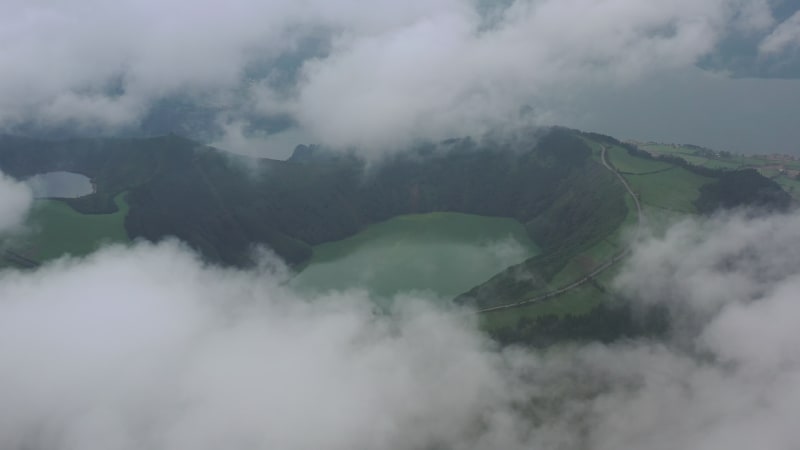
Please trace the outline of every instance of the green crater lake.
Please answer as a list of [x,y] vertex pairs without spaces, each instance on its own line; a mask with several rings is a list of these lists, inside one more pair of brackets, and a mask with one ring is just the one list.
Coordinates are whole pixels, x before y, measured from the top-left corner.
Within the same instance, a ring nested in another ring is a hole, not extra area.
[[314,246],[312,259],[306,266],[289,284],[301,291],[320,292],[353,288],[365,288],[374,299],[388,299],[401,292],[416,291],[428,291],[440,297],[451,298],[487,280],[508,266],[521,262],[538,253],[538,247],[528,236],[522,224],[513,219],[441,212],[400,216],[372,225],[354,236],[338,241]]

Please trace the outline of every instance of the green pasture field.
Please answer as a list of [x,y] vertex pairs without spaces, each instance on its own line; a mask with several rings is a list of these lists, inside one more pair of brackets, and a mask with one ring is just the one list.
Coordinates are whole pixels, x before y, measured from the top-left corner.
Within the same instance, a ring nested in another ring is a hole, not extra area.
[[788,193],[796,200],[800,200],[800,180],[784,175],[780,175],[772,179],[776,182]]
[[30,259],[41,262],[67,254],[78,256],[89,254],[105,243],[124,243],[129,241],[124,225],[124,220],[129,208],[125,198],[125,193],[120,193],[113,199],[119,211],[109,214],[81,214],[62,201],[49,199],[36,200],[27,222],[30,232],[22,246],[14,250]]
[[709,157],[698,154],[696,150],[689,147],[681,146],[674,147],[670,145],[660,144],[646,144],[638,146],[642,149],[654,153],[679,157],[694,165],[717,169],[728,169],[755,168],[780,165],[790,169],[800,170],[800,161],[780,161],[770,160],[758,155],[746,155],[734,154],[729,157]]
[[617,170],[624,173],[641,174],[665,170],[670,170],[675,166],[667,162],[638,157],[630,154],[626,149],[619,147],[610,147],[607,152],[607,156]]
[[635,193],[639,196],[640,202],[646,205],[686,213],[695,213],[696,209],[693,203],[699,196],[701,187],[714,181],[712,178],[700,176],[680,167],[676,167],[668,171],[643,175],[625,175]]
[[603,301],[603,293],[589,282],[563,295],[521,307],[502,310],[481,314],[480,321],[481,327],[487,331],[491,331],[507,327],[514,327],[522,318],[534,319],[545,316],[554,315],[561,317],[572,315],[580,315],[588,313]]

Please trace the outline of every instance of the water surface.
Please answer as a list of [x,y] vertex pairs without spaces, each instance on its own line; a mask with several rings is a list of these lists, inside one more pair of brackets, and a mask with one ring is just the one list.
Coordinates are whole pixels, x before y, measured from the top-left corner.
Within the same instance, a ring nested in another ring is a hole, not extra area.
[[370,226],[356,235],[343,240],[315,246],[312,260],[290,283],[298,289],[319,292],[352,288],[365,288],[375,299],[387,299],[401,292],[420,290],[445,298],[451,298],[485,281],[508,266],[521,262],[538,252],[537,246],[530,240],[522,224],[515,220],[454,213],[433,213],[401,216]]

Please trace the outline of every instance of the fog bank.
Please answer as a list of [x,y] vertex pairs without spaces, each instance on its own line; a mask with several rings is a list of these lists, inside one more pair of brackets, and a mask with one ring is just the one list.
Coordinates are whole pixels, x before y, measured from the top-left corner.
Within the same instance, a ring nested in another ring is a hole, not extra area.
[[666,304],[672,315],[673,334],[663,342],[626,341],[608,345],[584,344],[543,352],[497,348],[475,329],[474,316],[463,311],[433,306],[424,299],[404,296],[391,313],[378,313],[362,291],[335,292],[309,299],[285,287],[286,270],[267,255],[258,268],[244,271],[209,266],[176,242],[109,247],[82,260],[63,259],[34,270],[0,272],[0,445],[8,449],[100,449],[323,448],[418,449],[422,448],[711,449],[791,448],[800,438],[792,419],[800,412],[800,329],[796,325],[800,279],[800,252],[791,243],[800,238],[800,214],[752,218],[734,214],[676,224],[662,237],[641,240],[616,283],[619,291],[637,305]]

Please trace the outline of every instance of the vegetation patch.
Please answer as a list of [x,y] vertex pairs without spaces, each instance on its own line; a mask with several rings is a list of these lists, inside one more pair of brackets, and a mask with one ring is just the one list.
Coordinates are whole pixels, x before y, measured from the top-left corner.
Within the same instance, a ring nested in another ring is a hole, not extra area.
[[668,171],[643,175],[625,175],[632,188],[643,204],[651,206],[686,213],[696,213],[695,201],[700,197],[700,190],[703,186],[712,183],[715,179],[695,174],[681,167],[676,167]]
[[604,293],[597,288],[593,283],[587,283],[563,295],[543,301],[515,308],[493,311],[481,315],[481,327],[489,332],[507,328],[516,328],[521,321],[534,320],[543,317],[552,316],[559,319],[569,316],[577,316],[589,313],[603,302]]
[[[664,159],[657,159],[650,154],[606,136],[584,133],[583,137],[592,151],[592,158],[599,162],[602,148],[606,146],[608,159],[627,179],[642,205],[645,225],[654,221],[664,225],[696,212],[707,212],[719,207],[746,205],[785,207],[787,195],[773,182],[748,170],[721,170],[726,164],[737,165],[733,160],[715,165],[712,157],[691,156],[709,160],[706,166],[696,166],[677,156],[675,151]],[[546,344],[556,336],[602,340],[634,335],[665,328],[664,311],[649,311],[645,315],[649,325],[642,327],[628,306],[614,297],[609,285],[619,267],[614,265],[589,281],[560,295],[518,307],[493,311],[482,314],[482,325],[501,342],[520,342],[532,345]],[[628,213],[624,221],[605,239],[567,257],[561,252],[536,258],[546,267],[539,273],[552,273],[551,277],[540,279],[537,289],[523,294],[529,298],[534,298],[582,278],[602,259],[607,261],[625,247],[624,235],[637,221],[635,205],[630,197],[626,197]]]
[[29,231],[22,244],[14,247],[13,251],[31,260],[41,262],[67,254],[78,256],[89,254],[104,244],[129,242],[124,226],[124,220],[129,208],[123,192],[113,198],[118,212],[107,214],[83,214],[76,211],[63,201],[45,199],[36,201],[27,222]]
[[788,193],[792,196],[795,201],[800,201],[800,180],[796,177],[787,176],[782,174],[772,179],[776,182]]
[[624,174],[632,174],[637,175],[668,170],[674,168],[672,164],[665,162],[652,159],[641,158],[630,154],[627,150],[618,146],[613,146],[608,148],[607,155],[609,159],[617,170]]

